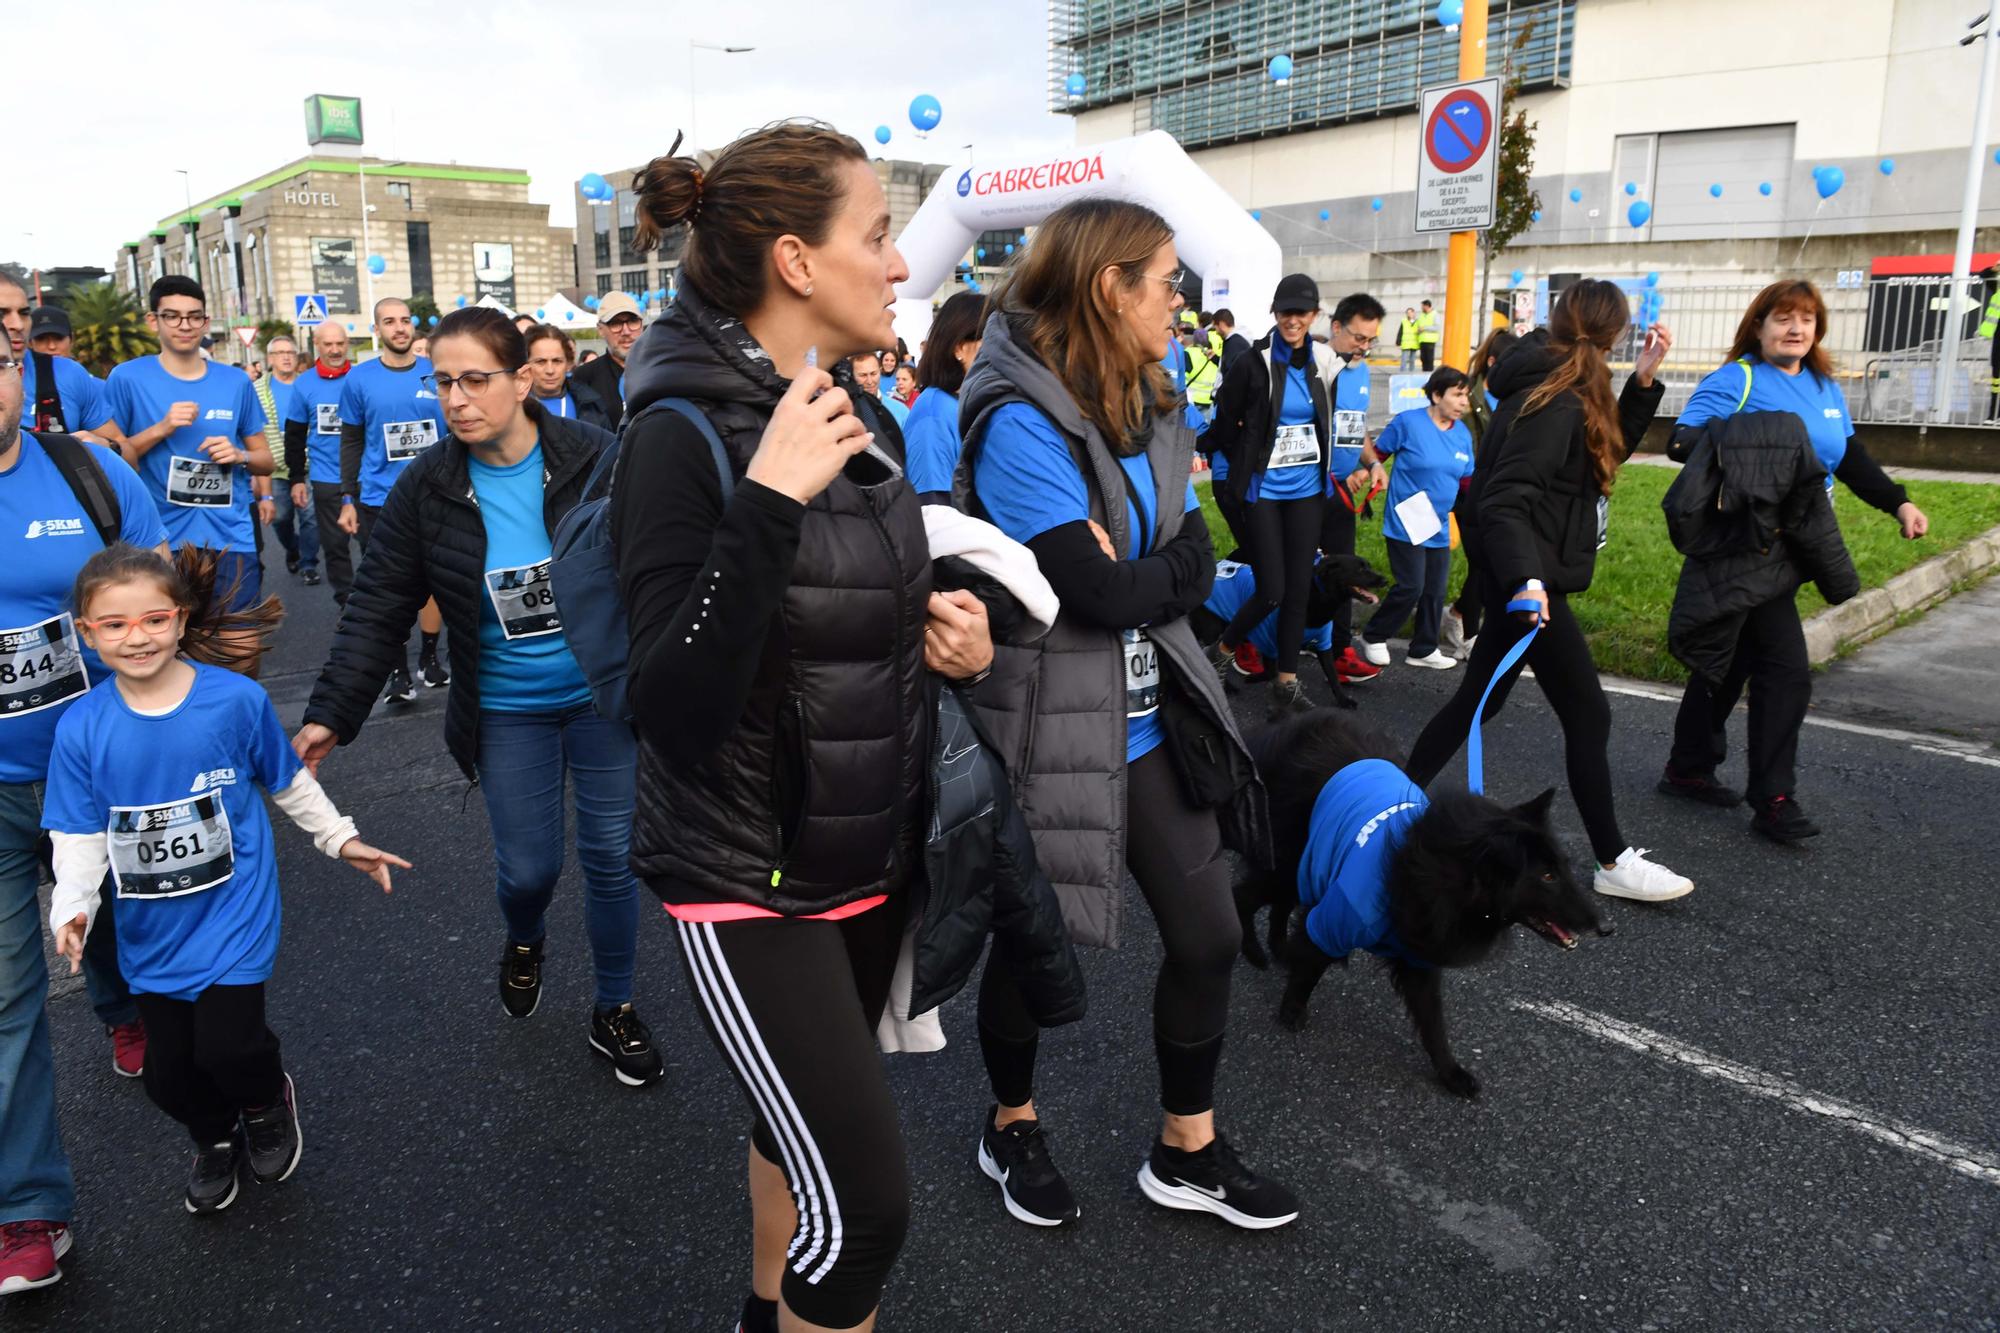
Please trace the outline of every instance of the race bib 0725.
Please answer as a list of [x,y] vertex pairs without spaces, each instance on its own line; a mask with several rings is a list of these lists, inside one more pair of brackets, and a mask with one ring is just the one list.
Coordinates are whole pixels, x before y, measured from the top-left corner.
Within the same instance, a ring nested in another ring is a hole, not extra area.
[[232,830],[220,792],[208,792],[173,801],[144,806],[112,807],[107,842],[111,871],[119,898],[151,898],[180,896],[211,888],[228,880],[233,872]]
[[167,482],[167,498],[171,504],[192,507],[214,507],[231,505],[233,498],[233,485],[226,466],[205,458],[176,455],[170,458]]
[[86,693],[89,685],[74,622],[66,612],[35,625],[0,630],[0,718],[23,715],[60,704]]

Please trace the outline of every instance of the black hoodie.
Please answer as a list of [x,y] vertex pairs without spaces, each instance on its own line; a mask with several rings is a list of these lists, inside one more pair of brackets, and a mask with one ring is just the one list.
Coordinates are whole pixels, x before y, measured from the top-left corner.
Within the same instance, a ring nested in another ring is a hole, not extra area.
[[[929,763],[922,636],[931,581],[927,541],[916,495],[902,478],[866,489],[843,475],[806,506],[743,475],[777,403],[789,386],[737,319],[711,309],[685,284],[674,308],[642,335],[626,365],[627,432],[615,471],[611,512],[620,583],[630,627],[629,691],[640,748],[632,855],[635,870],[669,903],[738,902],[792,916],[813,914],[902,886],[920,857]],[[725,445],[736,482],[725,508],[711,452],[695,425],[676,413],[638,414],[665,396],[690,399],[701,407]],[[886,451],[900,458],[902,441],[887,413],[857,394],[857,407]]]

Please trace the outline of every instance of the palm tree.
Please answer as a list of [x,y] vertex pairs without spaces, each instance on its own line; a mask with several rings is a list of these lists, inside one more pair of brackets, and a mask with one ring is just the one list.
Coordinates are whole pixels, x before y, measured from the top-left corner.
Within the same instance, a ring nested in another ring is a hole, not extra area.
[[65,299],[73,330],[72,356],[92,372],[102,377],[114,366],[157,351],[157,341],[145,323],[135,298],[107,281],[70,289]]

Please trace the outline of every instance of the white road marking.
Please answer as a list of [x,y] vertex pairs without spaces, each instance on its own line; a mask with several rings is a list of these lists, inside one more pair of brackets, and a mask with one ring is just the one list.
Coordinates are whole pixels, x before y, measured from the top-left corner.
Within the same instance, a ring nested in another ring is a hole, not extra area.
[[2000,768],[2000,758],[1927,744],[1913,744],[1910,748],[1922,752],[1948,756],[1975,763]]
[[[2000,757],[1994,754],[1992,747],[1944,736],[1853,722],[1841,719],[1808,714],[1804,724],[1905,744],[1913,750],[2000,768]],[[1601,682],[1606,692],[1678,705],[1682,696],[1657,686],[1623,679],[1606,679]]]
[[1646,1028],[1562,1002],[1512,1001],[1512,1007],[1576,1028],[1602,1040],[1679,1065],[1795,1110],[1827,1118],[1848,1128],[1988,1184],[2000,1186],[2000,1155],[1967,1146],[1810,1090],[1789,1081],[1719,1057]]

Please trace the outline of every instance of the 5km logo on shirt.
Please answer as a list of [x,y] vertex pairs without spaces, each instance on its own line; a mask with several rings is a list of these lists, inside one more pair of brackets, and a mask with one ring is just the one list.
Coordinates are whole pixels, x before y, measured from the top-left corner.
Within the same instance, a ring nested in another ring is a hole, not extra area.
[[25,539],[34,539],[45,536],[82,535],[84,528],[83,520],[58,518],[31,521],[26,530]]

